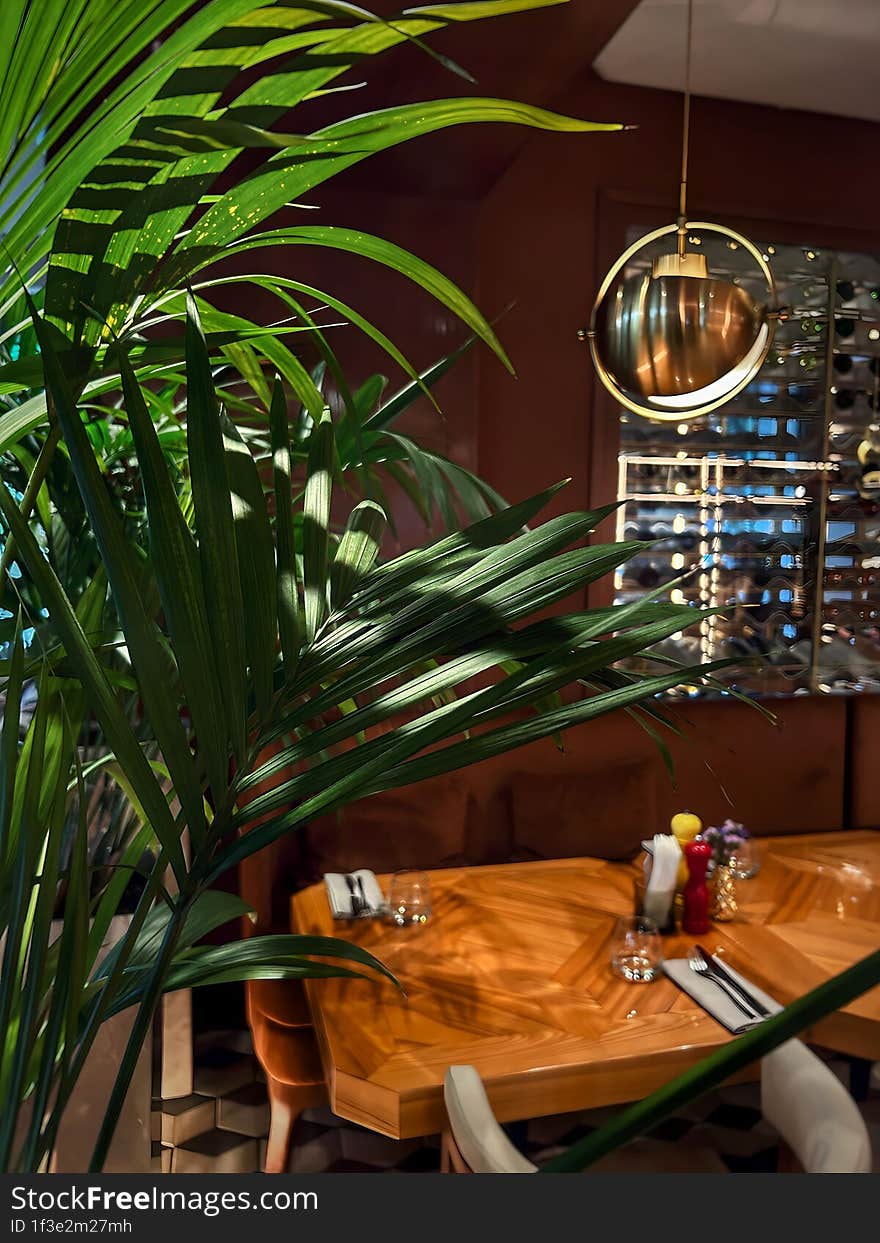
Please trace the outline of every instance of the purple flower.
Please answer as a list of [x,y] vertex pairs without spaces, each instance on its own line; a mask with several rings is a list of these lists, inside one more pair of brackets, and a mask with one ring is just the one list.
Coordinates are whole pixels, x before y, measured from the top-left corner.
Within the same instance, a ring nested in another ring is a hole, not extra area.
[[701,839],[709,843],[713,851],[713,859],[716,864],[725,864],[736,852],[750,836],[748,830],[740,823],[728,818],[719,826],[708,826],[700,835]]

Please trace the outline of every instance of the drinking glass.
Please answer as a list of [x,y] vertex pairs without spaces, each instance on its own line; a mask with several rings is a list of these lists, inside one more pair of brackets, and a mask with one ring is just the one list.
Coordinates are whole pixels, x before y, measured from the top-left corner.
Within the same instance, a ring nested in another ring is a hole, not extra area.
[[425,924],[432,914],[432,904],[430,882],[426,873],[417,871],[395,872],[390,881],[388,901],[392,921],[400,927],[411,926],[419,926]]
[[729,866],[734,875],[739,879],[748,879],[754,877],[758,872],[761,865],[752,838],[745,838],[732,854],[729,860]]
[[661,941],[655,921],[642,915],[619,918],[612,937],[611,950],[611,966],[616,975],[632,983],[651,982],[657,977],[662,959]]

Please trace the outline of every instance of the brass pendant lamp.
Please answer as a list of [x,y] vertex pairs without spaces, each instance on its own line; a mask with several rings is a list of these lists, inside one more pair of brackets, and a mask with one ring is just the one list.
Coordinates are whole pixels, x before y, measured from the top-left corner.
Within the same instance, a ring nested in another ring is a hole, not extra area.
[[[730,229],[714,223],[688,221],[686,210],[689,134],[693,0],[688,0],[686,60],[679,209],[677,221],[641,237],[619,257],[601,284],[592,313],[589,332],[579,334],[588,339],[594,366],[603,384],[624,407],[651,420],[680,422],[700,418],[728,401],[750,383],[764,363],[772,343],[778,313],[775,282],[767,260],[751,241]],[[766,301],[757,301],[742,287],[727,278],[710,276],[706,254],[687,247],[702,246],[706,234],[718,234],[732,250],[741,247],[752,258],[766,286]],[[626,267],[639,253],[666,238],[670,249],[654,258],[649,271],[625,276]]]

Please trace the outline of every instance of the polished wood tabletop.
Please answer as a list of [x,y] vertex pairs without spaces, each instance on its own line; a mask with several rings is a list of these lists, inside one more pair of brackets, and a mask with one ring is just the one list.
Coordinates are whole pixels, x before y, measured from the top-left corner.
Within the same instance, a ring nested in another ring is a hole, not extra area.
[[[632,913],[635,866],[584,858],[431,871],[434,916],[424,927],[402,930],[379,920],[333,921],[322,883],[301,892],[291,899],[294,931],[344,937],[371,950],[393,971],[407,992],[404,998],[388,981],[316,980],[305,983],[335,1113],[385,1134],[400,1138],[435,1133],[443,1128],[442,1080],[449,1064],[471,1063],[480,1071],[497,1116],[504,1121],[637,1100],[730,1039],[730,1034],[665,977],[649,984],[631,985],[614,976],[610,967],[610,943],[616,916]],[[707,937],[664,937],[665,957],[686,956],[696,938],[784,1004],[880,946],[880,832],[839,832],[759,841],[760,874],[738,885],[739,912],[734,922],[713,925]],[[880,989],[875,989],[810,1031],[808,1039],[842,1053],[880,1059]]]

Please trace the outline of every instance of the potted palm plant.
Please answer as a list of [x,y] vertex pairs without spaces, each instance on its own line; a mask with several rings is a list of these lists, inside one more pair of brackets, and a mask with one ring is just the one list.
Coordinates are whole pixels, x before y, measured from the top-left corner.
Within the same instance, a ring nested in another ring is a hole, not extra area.
[[[167,789],[180,786],[180,768],[172,774],[153,736],[142,737],[142,698],[118,624],[116,595],[99,575],[102,557],[48,397],[35,330],[21,293],[24,274],[55,338],[95,456],[137,563],[149,557],[137,455],[109,348],[123,342],[152,418],[182,513],[193,517],[190,480],[176,468],[186,458],[185,375],[181,334],[184,277],[194,280],[214,381],[258,463],[270,447],[263,433],[272,397],[263,369],[270,364],[297,399],[290,423],[290,472],[306,465],[311,431],[327,407],[320,376],[325,369],[342,396],[345,411],[335,439],[339,477],[383,500],[383,474],[405,491],[428,522],[435,508],[455,526],[458,513],[483,517],[501,500],[469,473],[388,430],[402,409],[446,370],[446,360],[421,377],[382,332],[339,299],[291,280],[253,274],[243,283],[270,289],[284,303],[285,323],[269,327],[217,311],[208,299],[222,281],[204,270],[210,255],[201,246],[184,260],[175,252],[214,183],[243,150],[265,159],[258,172],[234,183],[249,196],[259,184],[287,203],[370,152],[458,121],[511,120],[553,128],[595,127],[500,101],[450,101],[413,125],[416,109],[391,109],[306,138],[266,129],[296,105],[333,90],[346,70],[404,41],[431,55],[422,37],[449,22],[497,16],[536,6],[520,0],[414,11],[393,21],[333,0],[294,11],[280,4],[267,26],[267,6],[224,0],[194,9],[178,0],[110,12],[104,0],[91,0],[72,14],[59,2],[55,13],[23,0],[3,82],[3,149],[0,218],[4,247],[0,384],[0,448],[17,503],[72,602],[115,693],[130,696],[121,706],[157,779]],[[92,907],[110,892],[125,906],[117,881],[158,860],[151,814],[144,809],[90,702],[79,712],[63,704],[98,758],[83,761],[83,793],[94,803],[93,781],[107,790],[106,804],[86,832],[86,887]],[[68,656],[11,532],[0,553],[7,649],[38,632],[40,658],[26,661],[25,699],[43,667],[49,704]],[[428,288],[497,348],[495,335],[460,291],[427,265],[389,243],[340,232],[264,237],[217,233],[217,255],[255,246],[309,243],[352,249],[399,269]],[[403,391],[383,404],[376,379],[351,392],[312,305],[317,299],[367,333],[409,377]],[[58,863],[56,912],[85,899],[71,883],[71,824]],[[138,589],[151,622],[161,608],[155,576],[138,564]],[[228,102],[229,85],[238,72],[266,62],[270,70]],[[321,360],[317,369],[305,369],[295,348],[304,333]],[[272,165],[273,154],[293,153],[306,178],[296,189],[288,160]],[[215,68],[202,72],[206,92],[194,98],[187,83],[206,58]],[[303,562],[302,523],[293,524],[293,558]],[[15,626],[19,608],[34,625]],[[112,829],[95,831],[110,811]],[[202,50],[220,42],[224,55]],[[172,712],[192,707],[180,698]],[[341,533],[327,530],[331,546]]]
[[[556,488],[509,507],[484,490],[485,516],[394,559],[380,556],[387,513],[375,493],[353,506],[341,531],[333,531],[330,505],[343,465],[362,466],[366,488],[376,466],[416,460],[410,445],[381,441],[390,418],[346,390],[336,419],[290,341],[309,340],[341,378],[310,299],[318,299],[374,337],[420,390],[428,385],[375,327],[339,298],[289,279],[250,277],[283,293],[288,322],[269,327],[217,312],[208,299],[215,260],[269,246],[312,245],[353,251],[410,275],[504,357],[493,330],[469,300],[434,269],[385,240],[346,230],[301,225],[258,231],[271,215],[351,164],[410,136],[463,121],[504,120],[566,131],[607,128],[496,100],[449,100],[353,117],[306,136],[267,128],[357,63],[403,41],[417,42],[443,24],[535,7],[535,0],[430,6],[389,21],[332,0],[295,9],[224,0],[197,7],[175,0],[128,7],[109,25],[107,0],[55,7],[58,46],[36,40],[46,7],[18,0],[19,36],[9,53],[0,123],[7,151],[3,228],[9,265],[0,285],[9,340],[25,346],[0,369],[0,390],[12,399],[0,422],[0,449],[36,437],[20,497],[0,486],[5,571],[14,558],[33,596],[20,593],[5,673],[7,706],[0,746],[0,929],[4,934],[0,1006],[0,1167],[44,1169],[104,1024],[123,1014],[130,1025],[89,1165],[103,1167],[160,1000],[167,992],[235,980],[384,972],[378,961],[344,941],[264,935],[221,946],[204,944],[207,933],[245,912],[242,900],[215,888],[220,877],[263,846],[353,799],[457,768],[624,707],[664,719],[653,698],[683,679],[676,665],[634,675],[616,667],[697,618],[691,609],[651,600],[537,620],[534,616],[609,571],[643,545],[582,544],[609,511],[565,514],[531,526]],[[78,743],[86,716],[97,723],[115,779],[137,813],[134,830],[101,878],[89,856],[86,787]],[[63,579],[40,531],[41,491],[62,458],[86,519],[101,571],[83,590]],[[112,493],[91,423],[97,403],[108,426],[124,423],[143,505],[141,535],[133,534]],[[241,393],[217,367],[236,369],[264,406],[269,460],[232,417]],[[186,398],[178,457],[166,453],[155,393],[166,382]],[[124,893],[147,848],[151,851],[140,894],[121,937],[103,953]],[[256,169],[216,194],[216,183],[242,150],[267,154]],[[19,702],[27,675],[38,680],[37,708],[23,745],[18,744]],[[22,636],[34,603],[43,611],[40,652],[26,655]],[[238,70],[266,62],[266,74],[231,92]],[[472,481],[436,466],[440,474],[473,500]],[[583,697],[565,704],[557,692],[579,682]],[[62,886],[65,916],[59,936],[52,923]],[[713,676],[710,664],[688,672],[689,681]],[[46,175],[33,185],[28,177],[42,159]],[[105,643],[106,614],[118,636]]]

